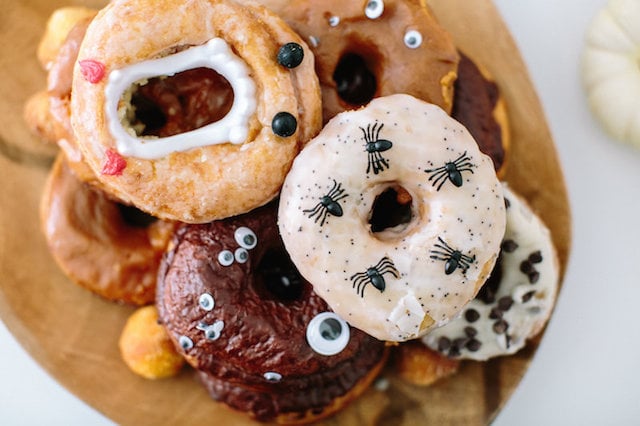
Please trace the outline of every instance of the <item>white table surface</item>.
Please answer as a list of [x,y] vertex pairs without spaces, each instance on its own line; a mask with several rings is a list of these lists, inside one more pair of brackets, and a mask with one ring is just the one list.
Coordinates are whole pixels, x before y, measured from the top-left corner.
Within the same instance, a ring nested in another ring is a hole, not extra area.
[[[571,260],[563,289],[557,307],[538,352],[522,383],[495,422],[495,426],[518,425],[640,425],[640,315],[636,311],[640,297],[640,282],[638,278],[640,227],[636,224],[640,216],[640,150],[615,142],[605,135],[590,114],[580,82],[579,59],[585,30],[591,18],[607,0],[495,0],[520,47],[544,106],[564,167],[572,205],[574,238]],[[110,421],[57,384],[28,355],[0,322],[0,425],[113,425]]]

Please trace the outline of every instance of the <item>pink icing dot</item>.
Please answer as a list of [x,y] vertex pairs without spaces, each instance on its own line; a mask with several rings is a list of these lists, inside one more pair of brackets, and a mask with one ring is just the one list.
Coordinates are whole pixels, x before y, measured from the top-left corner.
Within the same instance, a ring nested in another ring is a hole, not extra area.
[[79,61],[80,70],[84,78],[89,82],[93,84],[99,83],[103,78],[105,74],[105,65],[98,61],[89,59]]
[[125,159],[116,151],[112,149],[108,149],[106,152],[106,160],[104,164],[101,172],[103,175],[116,176],[120,176],[125,168],[127,164]]

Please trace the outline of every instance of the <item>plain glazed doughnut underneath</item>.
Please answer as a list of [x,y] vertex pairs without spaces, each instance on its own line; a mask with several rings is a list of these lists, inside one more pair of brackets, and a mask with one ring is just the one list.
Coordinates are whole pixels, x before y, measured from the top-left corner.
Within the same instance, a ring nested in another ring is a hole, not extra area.
[[298,269],[330,307],[349,323],[381,340],[402,341],[418,337],[454,318],[475,295],[494,265],[505,228],[505,211],[502,188],[496,176],[491,159],[480,152],[476,143],[465,128],[436,106],[407,95],[394,95],[375,99],[364,109],[339,114],[326,125],[322,132],[307,145],[296,159],[282,189],[279,210],[279,226],[285,245]]
[[161,258],[175,228],[176,223],[154,219],[132,207],[119,204],[102,191],[80,181],[70,169],[62,153],[58,157],[51,171],[42,196],[40,210],[43,231],[53,258],[70,280],[96,294],[109,300],[138,305],[149,304],[155,300],[156,277]]

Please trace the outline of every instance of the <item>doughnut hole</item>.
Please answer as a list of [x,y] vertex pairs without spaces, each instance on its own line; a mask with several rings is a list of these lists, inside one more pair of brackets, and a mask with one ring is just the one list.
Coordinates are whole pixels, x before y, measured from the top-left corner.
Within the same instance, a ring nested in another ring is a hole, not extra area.
[[302,298],[305,288],[305,283],[297,269],[284,249],[269,249],[262,258],[257,268],[256,291],[260,294],[261,298],[278,301],[283,303],[294,302]]
[[384,240],[394,239],[405,232],[415,216],[411,194],[402,186],[397,185],[388,187],[375,197],[370,214],[368,222],[371,230],[375,237]]
[[171,76],[158,76],[138,82],[123,94],[120,104],[125,106],[123,127],[132,129],[138,137],[144,136],[151,137],[167,137],[188,132],[218,121],[228,114],[231,109],[234,97],[233,89],[228,81],[222,75],[211,69],[202,67],[184,71]]
[[[367,105],[374,98],[378,90],[377,73],[374,65],[379,63],[379,55],[374,51],[364,46],[356,50],[344,53],[339,60],[333,73],[333,79],[335,83],[338,96],[345,105],[351,108]],[[353,42],[351,46],[357,46],[360,44]]]
[[157,222],[157,218],[142,211],[133,206],[118,203],[117,206],[121,217],[123,222],[128,226],[134,228],[147,228]]

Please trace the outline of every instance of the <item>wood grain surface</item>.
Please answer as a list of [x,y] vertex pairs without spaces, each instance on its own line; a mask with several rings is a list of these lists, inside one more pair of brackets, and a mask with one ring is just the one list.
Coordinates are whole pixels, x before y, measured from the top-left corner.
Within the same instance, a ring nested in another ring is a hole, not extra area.
[[[101,1],[1,0],[0,30],[0,177],[0,316],[25,349],[63,386],[119,424],[253,424],[247,417],[211,400],[195,378],[193,371],[186,369],[179,377],[158,381],[150,381],[134,376],[119,358],[117,342],[121,329],[133,308],[106,302],[69,282],[56,266],[50,256],[40,229],[38,207],[42,187],[56,151],[30,135],[22,119],[23,104],[30,95],[44,88],[45,74],[36,61],[35,50],[49,14],[57,7],[73,4],[100,7]],[[513,39],[490,0],[430,0],[431,5],[442,24],[451,31],[459,47],[486,68],[495,78],[505,98],[512,129],[512,141],[506,180],[514,189],[525,197],[551,228],[563,269],[566,264],[570,246],[570,214],[564,181],[551,136],[540,104]],[[484,425],[492,420],[517,386],[539,344],[536,339],[518,354],[483,363],[465,362],[456,376],[427,388],[414,387],[397,379],[390,366],[384,374],[390,385],[386,391],[371,389],[337,416],[325,421],[327,425],[397,424],[402,425]]]

